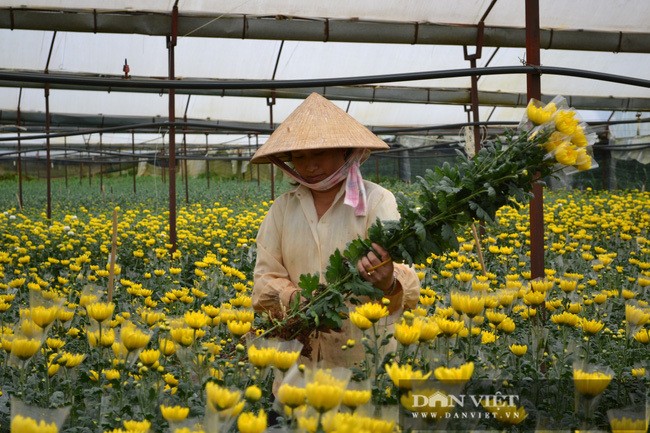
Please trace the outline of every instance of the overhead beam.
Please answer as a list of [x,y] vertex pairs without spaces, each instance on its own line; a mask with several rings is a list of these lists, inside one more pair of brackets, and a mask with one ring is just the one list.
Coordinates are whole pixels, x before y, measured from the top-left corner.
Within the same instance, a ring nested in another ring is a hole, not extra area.
[[[178,36],[276,40],[288,40],[332,42],[383,43],[433,45],[474,45],[477,39],[477,27],[473,25],[444,24],[419,22],[382,22],[353,19],[319,19],[285,16],[270,16],[230,15],[216,12],[212,14],[196,14],[178,13]],[[137,11],[105,11],[93,9],[69,9],[49,10],[26,8],[5,8],[0,8],[0,28],[68,32],[121,33],[168,36],[171,23],[171,14]],[[542,49],[555,49],[611,52],[650,53],[650,33],[592,31],[583,29],[540,29],[540,45]],[[483,46],[525,48],[525,28],[485,26]]]
[[[50,118],[51,127],[53,131],[59,131],[52,135],[56,137],[93,134],[101,132],[108,133],[135,133],[160,134],[168,130],[169,122],[161,117],[112,115],[98,115],[55,113],[51,113]],[[186,134],[213,134],[220,135],[235,134],[239,135],[250,134],[268,135],[273,132],[268,123],[224,121],[215,120],[187,119],[187,121],[177,121],[176,126],[183,129]],[[407,134],[411,133],[420,134],[430,131],[434,134],[457,134],[460,127],[468,125],[465,122],[446,125],[408,125],[393,127],[367,125],[368,129],[380,135]],[[45,120],[45,115],[41,112],[29,112],[21,111],[21,127],[24,140],[43,139],[44,135],[36,137],[32,134],[41,133]],[[16,134],[17,111],[9,110],[0,110],[0,125],[7,125],[6,134]],[[517,124],[513,121],[493,122],[480,122],[481,126],[501,130],[503,126]],[[0,143],[13,140],[11,136],[1,135]]]

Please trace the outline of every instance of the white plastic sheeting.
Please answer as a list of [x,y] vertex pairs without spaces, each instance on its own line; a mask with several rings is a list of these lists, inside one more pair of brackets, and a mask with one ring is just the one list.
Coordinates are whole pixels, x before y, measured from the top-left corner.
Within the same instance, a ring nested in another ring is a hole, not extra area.
[[[469,68],[469,62],[463,58],[463,46],[286,41],[280,54],[281,41],[248,39],[200,38],[180,34],[176,51],[176,76],[218,79],[271,79],[277,62],[276,80],[287,80],[361,76]],[[178,6],[183,13],[207,15],[206,22],[218,20],[220,15],[245,14],[253,16],[290,16],[318,19],[334,19],[476,25],[492,3],[488,0],[420,1],[357,0],[306,1],[302,0],[238,1],[180,0]],[[167,52],[165,38],[138,34],[105,34],[57,32],[49,64],[49,71],[120,75],[126,58],[131,75],[145,77],[167,77]],[[542,0],[540,4],[540,25],[542,29],[577,29],[620,32],[649,32],[650,4],[647,0],[586,0],[572,1]],[[168,95],[52,89],[50,96],[50,111],[54,113],[155,116],[167,117]],[[463,105],[440,105],[351,102],[337,101],[339,105],[364,124],[379,126],[415,126],[467,122],[467,114]],[[589,70],[650,80],[650,54],[555,50],[541,50],[541,65]],[[263,123],[271,122],[266,99],[192,95],[176,95],[177,117]],[[0,29],[0,69],[43,71],[47,62],[53,31]],[[146,0],[135,3],[127,0],[0,0],[0,6],[20,9],[147,11],[169,14],[175,2],[168,0]],[[586,79],[544,75],[542,79],[542,93],[549,95],[650,98],[650,89]],[[497,0],[487,16],[485,26],[524,27],[525,2],[521,0]],[[484,47],[476,66],[515,66],[525,62],[525,48]],[[479,90],[526,93],[526,77],[522,75],[494,75],[479,78]],[[522,117],[523,108],[480,106],[480,120],[517,121]],[[469,88],[471,79],[464,77],[392,84],[396,85],[439,88]],[[20,104],[21,111],[45,112],[43,89],[23,89]],[[277,97],[273,110],[273,120],[277,125],[302,101]],[[0,87],[0,110],[17,110],[20,89]],[[612,111],[580,111],[587,122],[605,121],[613,115]],[[131,142],[130,134],[104,134],[106,142]],[[231,137],[210,137],[211,142],[234,142]],[[187,137],[190,142],[203,143],[205,136]],[[647,124],[641,124],[641,133],[650,133]],[[250,139],[242,134],[237,142],[244,143]],[[616,116],[634,118],[635,112]],[[85,139],[97,143],[97,135]]]

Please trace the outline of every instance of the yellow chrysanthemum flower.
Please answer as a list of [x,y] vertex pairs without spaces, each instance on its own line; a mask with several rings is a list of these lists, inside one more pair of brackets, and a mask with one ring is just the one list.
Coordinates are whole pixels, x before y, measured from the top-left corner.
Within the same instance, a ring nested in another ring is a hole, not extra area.
[[450,294],[451,305],[456,312],[465,314],[469,317],[472,318],[480,314],[484,310],[485,299],[481,296],[473,296],[467,293],[455,292]]
[[163,418],[169,422],[177,422],[185,420],[189,414],[190,410],[189,407],[175,406],[169,406],[161,405],[160,408]]
[[174,342],[184,347],[189,347],[194,343],[196,335],[196,330],[189,327],[182,326],[170,329],[170,336]]
[[193,329],[199,329],[204,327],[208,325],[209,317],[202,311],[187,311],[184,315],[184,321],[186,325]]
[[363,405],[369,402],[371,397],[371,390],[351,390],[349,389],[344,392],[342,400],[342,404],[347,407],[353,409]]
[[220,411],[233,408],[241,401],[241,391],[228,389],[220,386],[213,382],[207,382],[205,388],[208,404],[215,410]]
[[37,353],[42,343],[38,340],[29,338],[21,337],[17,337],[12,340],[11,345],[11,355],[14,356],[23,361],[29,359]]
[[147,420],[138,421],[136,420],[124,420],[123,423],[124,428],[129,432],[140,433],[144,433],[148,432],[151,427],[151,422]]
[[517,356],[522,356],[526,354],[528,349],[527,345],[512,344],[508,347],[512,353]]
[[30,317],[32,321],[40,327],[44,328],[50,325],[57,318],[58,312],[58,307],[54,306],[48,307],[41,306],[37,306],[30,309]]
[[578,125],[578,119],[575,118],[575,111],[569,110],[558,110],[555,114],[555,125],[557,130],[565,134],[570,135],[574,134]]
[[650,313],[640,308],[630,304],[625,304],[625,315],[627,323],[632,326],[642,326],[650,321]]
[[388,308],[384,305],[372,302],[368,302],[359,306],[355,309],[355,312],[367,318],[370,322],[375,323],[382,318],[387,317],[389,314]]
[[300,351],[284,351],[276,350],[272,361],[273,365],[281,371],[285,372],[289,370],[297,361],[300,356]]
[[236,320],[231,320],[227,322],[228,329],[234,336],[241,336],[249,332],[252,326],[252,322],[244,322]]
[[273,364],[276,358],[277,349],[273,347],[263,347],[259,348],[252,344],[248,348],[248,358],[250,363],[259,368],[264,368],[269,366]]
[[634,339],[639,342],[644,344],[648,344],[650,341],[650,332],[646,329],[644,328],[640,330],[634,335]]
[[527,116],[529,120],[537,125],[540,125],[550,121],[553,115],[557,111],[557,107],[555,103],[550,103],[542,107],[537,107],[531,99],[528,105],[526,111]]
[[442,366],[438,367],[434,370],[434,377],[438,380],[443,382],[458,383],[464,383],[468,381],[473,374],[474,370],[474,362],[469,362],[454,368],[450,368]]
[[326,412],[338,406],[342,399],[345,390],[344,386],[339,386],[332,384],[316,382],[310,382],[305,386],[306,400],[309,405],[314,408],[317,412],[322,413]]
[[140,360],[145,366],[150,367],[158,363],[161,353],[159,350],[155,349],[143,350],[139,355]]
[[246,388],[244,394],[245,398],[250,402],[255,402],[259,400],[262,396],[262,390],[256,385],[251,385]]
[[412,389],[412,381],[416,381],[428,379],[432,373],[430,372],[423,374],[423,372],[419,370],[414,370],[410,364],[406,364],[401,366],[398,363],[394,362],[390,365],[386,364],[385,369],[393,384],[399,388],[406,389]]
[[86,309],[88,316],[100,323],[102,323],[107,320],[110,320],[113,314],[115,307],[115,303],[101,302],[94,302],[87,305]]
[[466,327],[465,326],[464,322],[451,320],[444,318],[445,317],[436,316],[434,320],[440,331],[444,336],[450,337],[457,334]]
[[581,394],[588,397],[594,397],[601,394],[609,384],[612,379],[612,375],[598,371],[594,372],[587,372],[581,369],[573,369],[573,377],[575,389]]
[[420,334],[421,330],[421,326],[419,321],[414,321],[412,325],[410,325],[404,321],[395,325],[394,337],[401,345],[407,346],[415,343],[419,341]]
[[91,347],[111,347],[115,341],[115,330],[111,328],[103,329],[101,333],[99,330],[95,331],[86,331],[87,338],[89,343]]
[[55,423],[48,423],[43,420],[38,421],[32,418],[19,415],[15,415],[12,419],[10,425],[10,433],[58,433],[58,428]]
[[354,311],[353,310],[350,314],[350,320],[354,326],[355,326],[361,330],[366,330],[372,327],[372,322],[367,318],[361,314]]
[[635,419],[630,418],[625,416],[621,418],[610,418],[610,426],[612,433],[647,433],[649,424],[648,420],[643,417]]
[[151,337],[149,334],[137,328],[136,326],[129,322],[124,322],[121,327],[120,338],[122,344],[129,352],[141,349],[147,345]]
[[604,327],[604,323],[594,319],[592,320],[584,319],[584,318],[580,320],[580,325],[584,333],[590,335],[594,335],[601,331]]
[[278,400],[283,404],[293,409],[300,406],[304,404],[306,400],[306,392],[305,388],[295,386],[285,383],[278,388],[277,395]]
[[240,433],[261,433],[266,430],[267,426],[267,417],[266,413],[261,409],[257,415],[253,413],[249,412],[245,412],[240,414],[237,421],[237,426]]

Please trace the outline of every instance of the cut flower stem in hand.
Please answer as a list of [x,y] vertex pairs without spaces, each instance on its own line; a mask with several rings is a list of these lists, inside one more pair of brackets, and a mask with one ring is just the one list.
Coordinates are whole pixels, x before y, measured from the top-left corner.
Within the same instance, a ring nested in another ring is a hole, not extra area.
[[399,193],[396,197],[401,219],[394,221],[377,221],[368,229],[368,239],[358,238],[350,242],[342,253],[338,250],[331,256],[322,285],[320,275],[302,274],[299,284],[303,302],[293,302],[283,319],[271,322],[262,335],[304,339],[317,328],[339,329],[349,313],[348,304],[358,304],[367,299],[380,300],[383,294],[360,276],[356,267],[358,260],[368,253],[371,242],[380,245],[390,253],[390,260],[410,264],[424,263],[430,255],[459,249],[456,233],[475,223],[493,223],[497,210],[506,204],[524,204],[533,196],[530,192],[532,183],[560,171],[569,174],[590,169],[595,166],[590,149],[595,140],[595,134],[589,133],[587,125],[579,118],[578,113],[567,105],[563,97],[558,96],[546,104],[533,99],[529,102],[525,114],[516,130],[506,132],[495,141],[486,143],[471,159],[459,152],[455,165],[446,164],[429,171],[418,179],[419,191],[415,199]]

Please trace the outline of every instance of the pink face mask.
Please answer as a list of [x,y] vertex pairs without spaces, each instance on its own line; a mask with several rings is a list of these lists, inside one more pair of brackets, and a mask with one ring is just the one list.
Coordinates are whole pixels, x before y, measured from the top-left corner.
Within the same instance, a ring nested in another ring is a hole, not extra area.
[[346,184],[344,204],[354,207],[356,216],[364,216],[367,214],[366,203],[366,193],[360,169],[360,161],[370,152],[366,149],[355,149],[342,166],[335,172],[327,178],[316,183],[310,184],[296,172],[296,171],[274,155],[269,155],[268,159],[295,181],[311,189],[318,191],[325,191],[330,189],[344,179],[346,180]]

